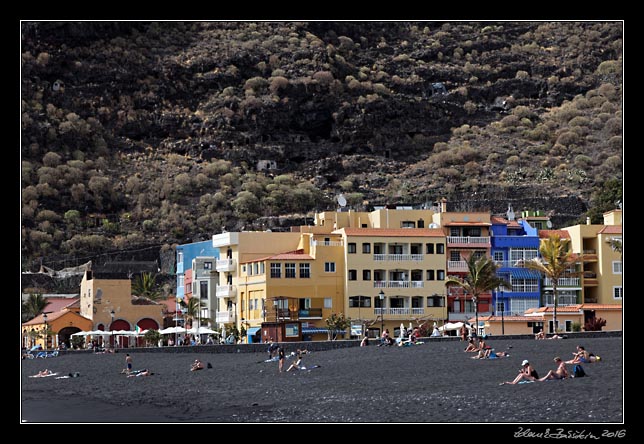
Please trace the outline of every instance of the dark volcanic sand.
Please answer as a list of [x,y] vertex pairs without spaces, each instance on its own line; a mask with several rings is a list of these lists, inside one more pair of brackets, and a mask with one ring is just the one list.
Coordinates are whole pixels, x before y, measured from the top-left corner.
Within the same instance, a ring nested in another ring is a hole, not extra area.
[[[548,340],[513,340],[494,338],[488,341],[498,351],[509,350],[510,358],[490,360],[474,360],[471,353],[463,353],[465,344],[457,341],[431,342],[412,347],[359,347],[318,352],[305,356],[305,366],[320,365],[317,369],[279,374],[276,362],[264,363],[267,354],[133,353],[134,369],[149,368],[156,374],[149,377],[126,378],[121,372],[126,354],[71,354],[53,358],[22,361],[22,387],[21,420],[25,422],[354,422],[439,422],[462,423],[623,423],[623,379],[622,338],[607,338]],[[523,359],[529,359],[541,376],[555,368],[554,356],[570,359],[577,344],[602,357],[602,362],[583,365],[589,377],[539,383],[499,386],[500,382],[514,379]],[[67,379],[27,378],[45,368],[65,374],[80,371],[81,377]],[[188,369],[195,358],[212,363],[213,368],[191,373]],[[285,369],[293,361],[287,359]]]

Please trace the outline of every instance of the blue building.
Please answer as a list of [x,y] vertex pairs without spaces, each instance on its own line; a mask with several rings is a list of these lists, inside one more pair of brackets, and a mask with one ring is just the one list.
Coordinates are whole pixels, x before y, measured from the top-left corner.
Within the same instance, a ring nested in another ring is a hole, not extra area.
[[212,239],[211,240],[180,245],[176,247],[176,279],[177,286],[176,293],[177,299],[183,299],[185,296],[185,271],[192,269],[193,260],[199,257],[209,257],[215,259],[215,260],[219,258],[219,248],[213,247]]
[[512,289],[500,288],[493,292],[493,307],[495,315],[512,314],[522,315],[528,308],[536,308],[540,307],[541,278],[539,273],[524,267],[524,262],[537,257],[540,242],[537,229],[532,227],[525,219],[514,220],[514,213],[510,207],[507,219],[495,216],[491,218],[491,256],[499,266],[497,274],[511,283]]

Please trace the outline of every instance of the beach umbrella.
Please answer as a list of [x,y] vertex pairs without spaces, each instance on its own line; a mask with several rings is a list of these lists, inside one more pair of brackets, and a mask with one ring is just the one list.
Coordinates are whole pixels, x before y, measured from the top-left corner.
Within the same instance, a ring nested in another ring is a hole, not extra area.
[[219,335],[220,333],[209,328],[204,326],[200,326],[198,329],[192,328],[188,330],[187,329],[187,333],[200,335],[203,334],[214,334]]
[[75,333],[74,333],[70,336],[84,336],[88,335],[92,333],[91,331],[80,331]]
[[170,328],[163,329],[159,331],[162,334],[168,334],[185,333],[186,331],[186,329],[182,327],[168,327]]

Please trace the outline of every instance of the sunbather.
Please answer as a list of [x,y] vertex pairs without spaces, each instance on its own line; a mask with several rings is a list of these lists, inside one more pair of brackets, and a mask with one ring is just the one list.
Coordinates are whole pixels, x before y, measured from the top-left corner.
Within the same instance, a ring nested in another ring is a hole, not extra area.
[[569,374],[567,370],[565,362],[559,357],[555,357],[554,360],[558,366],[556,370],[550,370],[547,375],[539,379],[539,381],[543,381],[553,379],[563,379],[568,378]]

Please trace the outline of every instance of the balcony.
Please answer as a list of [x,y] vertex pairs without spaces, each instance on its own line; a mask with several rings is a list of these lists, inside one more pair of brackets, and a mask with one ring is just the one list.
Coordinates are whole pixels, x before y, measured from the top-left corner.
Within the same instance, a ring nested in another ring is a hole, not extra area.
[[303,310],[299,310],[298,314],[300,319],[305,318],[310,319],[314,318],[317,319],[321,319],[322,317],[322,309],[320,308],[311,308]]
[[222,286],[216,286],[216,297],[219,298],[235,298],[236,296],[236,286],[232,285],[226,285]]
[[[580,288],[581,283],[580,282],[580,278],[575,277],[573,278],[568,277],[566,278],[559,278],[557,282],[558,288],[567,287],[573,287]],[[551,278],[544,278],[544,288],[552,288],[553,282]]]
[[226,258],[228,259],[220,259],[216,261],[216,271],[219,272],[231,272],[236,270],[236,262],[235,260],[231,258]]
[[598,260],[598,256],[596,250],[592,249],[584,249],[583,252],[583,261],[586,262],[595,262]]
[[374,288],[424,288],[424,281],[374,281]]
[[[374,308],[374,315],[395,316],[408,316],[412,315],[416,316],[425,314],[425,308]],[[436,308],[435,306],[430,308]]]
[[483,237],[461,236],[447,236],[447,243],[448,247],[490,247],[490,237]]
[[216,314],[216,322],[219,323],[230,323],[234,322],[235,318],[235,313],[232,311],[227,311],[219,312],[219,310]]
[[448,272],[468,272],[468,269],[467,262],[463,261],[448,261],[447,264],[447,268]]
[[424,260],[424,254],[373,254],[373,260],[375,261],[382,262],[386,261],[391,262],[395,262],[412,261],[419,262]]
[[340,241],[313,241],[313,245],[317,247],[325,246],[336,247],[342,247],[344,242]]

